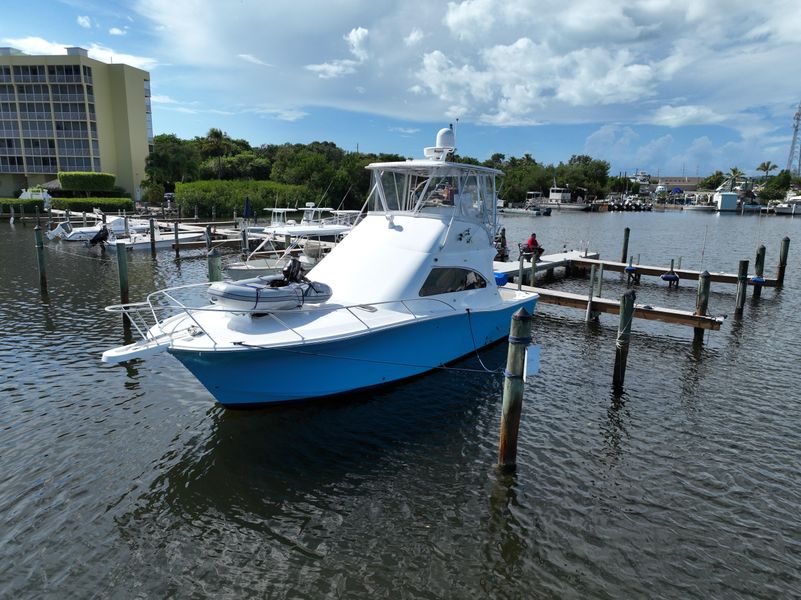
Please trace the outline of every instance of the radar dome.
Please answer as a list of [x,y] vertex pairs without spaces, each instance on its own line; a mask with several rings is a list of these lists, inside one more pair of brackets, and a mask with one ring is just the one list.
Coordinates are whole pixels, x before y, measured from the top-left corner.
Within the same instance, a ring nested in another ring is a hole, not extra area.
[[443,128],[439,130],[436,139],[436,148],[455,148],[455,138],[453,130],[450,128]]

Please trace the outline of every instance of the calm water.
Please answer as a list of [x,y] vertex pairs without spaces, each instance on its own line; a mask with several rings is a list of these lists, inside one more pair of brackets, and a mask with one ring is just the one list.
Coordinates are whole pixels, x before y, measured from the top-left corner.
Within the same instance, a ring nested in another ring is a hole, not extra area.
[[[496,376],[444,370],[395,387],[342,400],[255,411],[226,411],[168,354],[118,367],[100,364],[100,351],[123,342],[121,322],[101,308],[118,301],[116,258],[60,243],[47,245],[48,296],[39,292],[32,226],[0,224],[0,592],[6,598],[76,597],[465,598],[783,598],[801,595],[801,387],[798,383],[801,280],[801,218],[659,213],[505,217],[509,240],[523,241],[533,229],[547,249],[589,247],[618,260],[624,226],[631,226],[630,252],[649,265],[680,257],[684,267],[731,272],[763,242],[768,248],[767,272],[774,272],[781,237],[792,238],[785,290],[766,290],[760,303],[748,299],[743,320],[727,319],[721,331],[708,333],[703,347],[693,347],[691,329],[636,320],[624,395],[617,397],[610,391],[617,317],[603,314],[600,324],[585,325],[579,311],[539,306],[534,333],[543,349],[540,375],[527,384],[516,476],[501,476],[495,469],[502,383]],[[131,297],[138,300],[154,288],[205,278],[203,254],[187,252],[179,263],[167,250],[154,259],[146,251],[130,258]],[[669,291],[663,282],[643,281],[637,300],[655,305],[694,308],[694,281]],[[713,284],[710,312],[733,313],[734,289]],[[625,289],[619,275],[606,274],[603,295],[617,298]],[[492,368],[504,363],[504,344],[482,351],[482,360]],[[555,287],[585,292],[587,278],[553,283]],[[478,370],[478,361],[471,357],[457,366]]]

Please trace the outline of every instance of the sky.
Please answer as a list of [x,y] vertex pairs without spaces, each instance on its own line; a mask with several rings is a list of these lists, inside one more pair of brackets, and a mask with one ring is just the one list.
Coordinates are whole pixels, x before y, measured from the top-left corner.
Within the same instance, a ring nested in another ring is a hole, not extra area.
[[653,175],[704,176],[736,167],[751,175],[764,160],[786,167],[801,90],[801,4],[798,0],[464,0],[345,1],[294,0],[2,0],[0,43],[33,54],[64,54],[67,46],[81,46],[96,60],[132,65],[150,71],[154,131],[190,139],[216,127],[253,145],[329,141],[348,151],[385,152],[419,158],[441,127],[455,124],[457,152],[483,160],[495,153],[520,157],[527,153],[542,164],[558,164],[579,153],[610,162],[610,174],[644,170]]

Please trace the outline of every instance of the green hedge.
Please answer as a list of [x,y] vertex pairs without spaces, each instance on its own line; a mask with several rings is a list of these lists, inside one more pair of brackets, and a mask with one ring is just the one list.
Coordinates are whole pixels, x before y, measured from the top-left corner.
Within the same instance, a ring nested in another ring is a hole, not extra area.
[[67,190],[86,192],[98,191],[99,192],[107,192],[114,189],[116,178],[114,174],[94,172],[58,172],[58,179],[62,189]]
[[30,199],[8,198],[0,198],[0,205],[3,213],[8,213],[10,205],[14,207],[15,212],[19,212],[19,206],[23,204],[23,210],[27,213],[32,213],[35,211],[35,207],[38,206],[41,212],[44,210],[44,201],[40,199]]
[[119,210],[132,211],[134,208],[134,202],[129,198],[55,198],[50,201],[53,208],[75,212],[91,212],[94,208],[98,208],[104,212],[109,213],[116,212]]
[[212,207],[216,207],[216,214],[219,218],[232,216],[235,210],[240,217],[244,209],[245,198],[249,198],[255,215],[259,217],[265,216],[264,208],[303,206],[305,202],[313,202],[318,199],[305,186],[284,184],[263,180],[205,180],[188,183],[176,183],[175,191],[176,201],[186,217],[194,213],[194,206],[198,207],[199,216],[208,217],[212,216]]

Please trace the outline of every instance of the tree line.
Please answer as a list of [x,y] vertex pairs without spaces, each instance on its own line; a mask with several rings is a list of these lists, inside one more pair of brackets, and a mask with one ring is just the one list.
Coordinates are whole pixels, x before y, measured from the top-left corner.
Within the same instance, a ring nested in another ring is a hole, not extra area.
[[[173,134],[162,134],[155,137],[153,150],[147,159],[144,186],[146,200],[161,201],[165,192],[176,192],[181,184],[211,180],[226,181],[245,180],[271,182],[276,185],[259,187],[275,194],[276,204],[284,206],[310,199],[325,206],[360,209],[369,191],[370,173],[364,168],[372,162],[401,161],[407,158],[400,155],[348,152],[327,141],[304,144],[266,144],[256,147],[243,139],[234,139],[218,128],[211,128],[206,135],[184,140]],[[540,163],[529,154],[507,158],[505,154],[496,153],[483,162],[468,156],[455,155],[454,160],[503,170],[505,174],[498,195],[507,202],[522,202],[531,190],[546,196],[553,185],[579,190],[586,198],[605,197],[609,192],[638,191],[627,177],[609,177],[609,162],[586,155],[574,155],[567,161],[556,165]],[[781,175],[768,179],[769,172],[778,167],[767,161],[756,168],[764,172],[771,194],[780,194],[774,188],[786,180]],[[715,189],[726,177],[718,171],[701,184],[708,189]],[[734,166],[729,175],[742,173]],[[241,186],[237,189],[248,190],[248,186]]]

